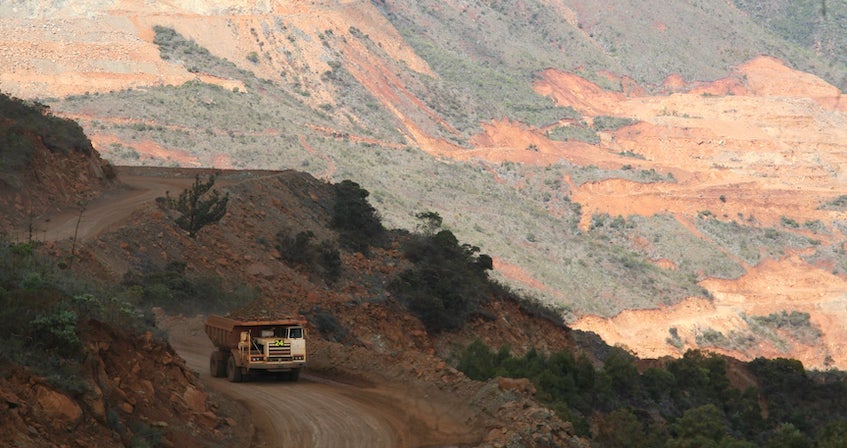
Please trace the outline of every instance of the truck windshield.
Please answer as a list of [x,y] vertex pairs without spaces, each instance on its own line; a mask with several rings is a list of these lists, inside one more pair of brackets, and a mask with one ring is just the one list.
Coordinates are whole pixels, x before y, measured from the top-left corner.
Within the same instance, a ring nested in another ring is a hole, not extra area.
[[298,339],[303,337],[302,334],[302,328],[291,328],[289,331],[289,338],[291,338]]

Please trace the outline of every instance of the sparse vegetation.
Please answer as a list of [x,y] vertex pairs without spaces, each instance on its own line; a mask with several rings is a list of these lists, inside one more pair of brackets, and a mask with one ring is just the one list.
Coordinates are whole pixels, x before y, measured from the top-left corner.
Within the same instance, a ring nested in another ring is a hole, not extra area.
[[[742,268],[724,253],[679,233],[678,225],[663,223],[673,237],[641,227],[639,233],[659,242],[660,248],[645,247],[645,259],[669,258],[677,265],[678,272],[661,280],[644,281],[645,291],[624,287],[630,279],[619,271],[603,280],[596,269],[607,267],[606,260],[627,260],[606,247],[597,248],[577,229],[582,206],[571,201],[566,176],[576,185],[609,178],[622,178],[640,182],[673,182],[673,175],[632,167],[616,170],[572,166],[566,163],[538,168],[518,164],[495,166],[485,164],[445,166],[415,148],[396,150],[350,138],[359,135],[375,136],[387,145],[404,141],[395,129],[401,128],[343,67],[341,54],[331,54],[327,71],[317,76],[331,88],[344,89],[344,98],[329,111],[320,105],[313,111],[303,105],[302,96],[293,91],[295,70],[278,80],[261,80],[201,51],[182,51],[193,43],[173,33],[163,33],[171,37],[159,40],[174,62],[179,60],[219,77],[244,81],[246,94],[196,82],[174,87],[150,88],[146,92],[126,91],[80,97],[61,104],[69,112],[94,111],[97,115],[121,116],[125,104],[138,105],[133,110],[144,130],[101,123],[126,141],[148,138],[166,142],[168,147],[191,148],[206,164],[221,147],[232,148],[231,157],[236,167],[299,167],[321,177],[331,172],[334,179],[354,178],[373,193],[369,197],[387,226],[412,228],[416,223],[407,210],[436,207],[459,240],[478,241],[485,252],[500,254],[520,265],[562,296],[546,299],[567,299],[574,313],[614,314],[621,306],[649,307],[657,303],[672,303],[698,288],[691,286],[703,276],[736,277]],[[539,77],[526,75],[524,63],[519,72],[489,76],[489,72],[469,69],[480,61],[461,60],[461,53],[434,45],[428,49],[454,73],[452,80],[408,74],[403,66],[394,67],[414,92],[438,112],[452,124],[454,115],[471,130],[476,128],[485,110],[495,110],[498,118],[527,103],[518,101]],[[572,110],[552,106],[552,101],[529,92],[536,106],[523,108],[537,123],[550,124],[563,116],[578,120],[581,115]],[[691,243],[698,259],[688,261],[674,245]],[[329,52],[346,33],[322,33]],[[481,78],[477,87],[456,87],[469,80],[468,73]],[[173,161],[143,158],[136,163],[173,165]],[[431,38],[429,32],[409,38],[423,45]],[[488,106],[471,106],[477,90]],[[321,134],[304,122],[334,130],[332,134]],[[510,87],[504,91],[487,88],[501,83]],[[382,52],[375,43],[366,38],[362,43]],[[530,235],[536,242],[529,247],[522,245]],[[605,298],[622,295],[620,304]],[[495,182],[489,173],[494,171],[503,184]],[[782,234],[770,232],[778,245]],[[622,239],[618,245],[634,250]],[[516,53],[502,56],[513,61]],[[578,41],[568,51],[578,51]],[[302,78],[300,89],[308,89]],[[491,97],[502,93],[507,99]],[[304,144],[314,150],[303,151]],[[229,110],[245,111],[234,115]]]
[[558,126],[547,132],[547,137],[552,140],[563,141],[568,141],[575,140],[590,144],[598,144],[600,141],[596,131],[590,127],[584,122],[574,125]]
[[223,218],[226,213],[229,196],[228,192],[222,198],[218,191],[213,189],[215,181],[215,175],[209,175],[207,182],[201,182],[200,176],[196,174],[194,184],[182,192],[178,198],[174,199],[167,192],[165,197],[157,198],[157,202],[165,208],[179,212],[180,214],[175,221],[178,226],[189,233],[190,238],[195,238],[199,230],[208,225],[216,223]]
[[356,341],[349,329],[339,322],[335,315],[330,312],[317,307],[304,314],[307,318],[317,329],[323,337],[330,341],[348,344],[348,345]]
[[276,247],[282,259],[292,264],[301,266],[307,270],[318,275],[328,283],[334,283],[342,273],[342,264],[340,258],[340,252],[333,242],[326,240],[316,244],[314,240],[316,235],[310,231],[302,231],[293,236],[283,230],[277,234],[277,242]]
[[791,218],[784,216],[780,217],[781,226],[796,229],[800,227],[799,223],[795,220]]
[[79,152],[90,154],[93,150],[90,142],[77,122],[52,115],[49,107],[39,103],[29,102],[9,96],[0,91],[0,174],[23,168],[29,164],[36,149],[36,143],[39,139],[49,151],[58,153]]
[[[578,434],[589,437],[599,446],[649,447],[720,446],[746,447],[761,446],[809,446],[813,445],[781,445],[786,438],[786,425],[791,425],[793,437],[805,438],[810,444],[816,436],[820,442],[833,440],[847,418],[847,398],[842,379],[834,382],[818,381],[809,377],[799,362],[781,359],[773,360],[757,359],[740,368],[752,375],[761,388],[736,389],[731,386],[727,362],[723,357],[688,350],[682,357],[639,372],[634,367],[634,358],[621,348],[613,348],[603,360],[599,369],[583,357],[576,358],[571,352],[557,352],[544,356],[533,350],[520,357],[513,356],[507,344],[493,351],[478,340],[466,347],[456,359],[457,368],[472,378],[484,380],[498,376],[529,379],[537,390],[536,396],[564,419],[573,423]],[[588,417],[598,425],[589,430]],[[762,413],[762,403],[767,406],[768,413]]]
[[602,116],[598,116],[593,118],[593,127],[597,132],[608,131],[613,131],[636,123],[638,121],[630,118],[622,117]]
[[810,322],[810,313],[784,310],[779,313],[772,313],[767,316],[742,316],[753,333],[768,340],[778,347],[789,349],[791,341],[809,345],[817,344],[822,334],[819,328]]
[[[695,223],[699,231],[706,235],[717,244],[751,265],[756,265],[764,257],[779,257],[788,249],[815,246],[811,240],[794,232],[782,231],[772,228],[763,228],[752,225],[746,225],[733,221],[723,221],[716,218],[711,212],[706,211],[699,214],[699,219]],[[795,221],[791,220],[786,225],[790,228],[794,228]]]
[[821,205],[820,209],[833,210],[847,210],[847,195],[841,195]]
[[376,210],[367,200],[370,193],[351,180],[346,180],[334,185],[336,197],[331,224],[331,227],[339,232],[341,243],[346,248],[367,254],[369,245],[381,245],[385,230],[382,225],[380,216]]
[[221,312],[237,308],[255,299],[258,295],[252,288],[240,285],[226,287],[222,278],[215,275],[193,274],[186,272],[187,263],[180,261],[172,261],[161,267],[151,266],[141,271],[128,271],[122,280],[123,294],[127,301],[143,309],[149,309],[155,306],[161,307],[169,312],[187,314]]
[[678,349],[679,350],[685,345],[680,336],[677,328],[672,327],[668,329],[669,337],[665,340],[668,344]]
[[[449,230],[441,230],[435,233],[413,235],[403,248],[404,254],[415,266],[402,272],[389,286],[403,304],[414,314],[420,318],[429,331],[436,332],[461,328],[469,317],[479,311],[481,307],[495,292],[493,284],[489,281],[486,271],[493,269],[492,259],[487,255],[479,253],[479,248],[466,244],[460,244],[454,235]],[[423,215],[429,225],[441,218],[436,215]]]
[[98,319],[128,330],[148,328],[149,322],[144,314],[117,293],[98,288],[77,277],[71,271],[59,269],[55,264],[55,260],[38,254],[37,250],[38,243],[12,243],[0,238],[0,370],[11,364],[27,366],[54,386],[73,395],[85,392],[89,386],[83,381],[84,331],[89,319]]

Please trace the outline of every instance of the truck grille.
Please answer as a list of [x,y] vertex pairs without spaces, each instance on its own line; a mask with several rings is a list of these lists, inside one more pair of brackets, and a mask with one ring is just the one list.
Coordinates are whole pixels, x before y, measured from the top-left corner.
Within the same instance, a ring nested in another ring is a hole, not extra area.
[[290,343],[283,343],[282,345],[270,344],[268,346],[268,362],[292,361],[291,351],[291,347]]

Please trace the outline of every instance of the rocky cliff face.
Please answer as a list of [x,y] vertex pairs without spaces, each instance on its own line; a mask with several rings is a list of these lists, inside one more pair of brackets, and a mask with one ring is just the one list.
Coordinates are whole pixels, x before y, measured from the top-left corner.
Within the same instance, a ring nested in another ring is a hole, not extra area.
[[231,446],[245,446],[250,436],[250,426],[236,426],[236,414],[227,414],[219,410],[218,404],[211,401],[195,375],[164,341],[156,340],[151,333],[133,336],[94,321],[87,323],[84,334],[86,362],[79,378],[83,383],[72,386],[50,383],[22,368],[15,367],[0,379],[0,442],[7,446],[75,447],[98,446],[135,446],[139,445],[200,447],[217,446],[223,442]]

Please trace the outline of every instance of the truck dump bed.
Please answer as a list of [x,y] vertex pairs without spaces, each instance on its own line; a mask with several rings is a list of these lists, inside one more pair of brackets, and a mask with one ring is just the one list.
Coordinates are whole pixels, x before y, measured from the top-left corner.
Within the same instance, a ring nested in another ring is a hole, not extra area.
[[292,318],[271,320],[251,321],[243,321],[215,315],[210,315],[207,320],[205,327],[205,331],[214,345],[219,348],[226,349],[236,348],[240,340],[241,331],[252,331],[255,335],[256,329],[298,325],[305,326],[307,322],[301,318]]

